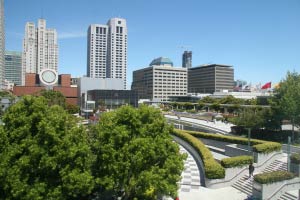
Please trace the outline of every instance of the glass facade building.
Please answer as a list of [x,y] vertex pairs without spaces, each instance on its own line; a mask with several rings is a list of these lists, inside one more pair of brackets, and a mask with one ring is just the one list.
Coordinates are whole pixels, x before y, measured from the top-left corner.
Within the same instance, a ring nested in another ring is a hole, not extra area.
[[182,56],[182,67],[185,68],[191,68],[192,66],[192,51],[184,51],[183,55]]
[[21,79],[22,81],[22,54],[21,52],[11,51],[6,51],[5,54],[5,79],[10,82],[15,84],[16,85],[20,85],[22,84]]
[[138,98],[137,91],[131,90],[89,90],[87,93],[87,97],[88,101],[95,101],[95,104],[96,108],[104,105],[108,108],[110,109],[114,109],[123,105],[130,105],[136,107],[138,106]]

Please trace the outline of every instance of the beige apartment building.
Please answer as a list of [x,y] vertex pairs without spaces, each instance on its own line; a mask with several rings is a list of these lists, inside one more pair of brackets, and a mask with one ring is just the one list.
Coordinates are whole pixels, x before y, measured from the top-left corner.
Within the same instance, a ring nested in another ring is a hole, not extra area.
[[177,68],[173,67],[173,64],[171,60],[167,58],[159,57],[161,58],[154,59],[150,64],[150,66],[133,72],[133,80],[131,90],[137,90],[139,99],[149,99],[155,102],[163,102],[168,101],[171,96],[187,96],[187,68]]

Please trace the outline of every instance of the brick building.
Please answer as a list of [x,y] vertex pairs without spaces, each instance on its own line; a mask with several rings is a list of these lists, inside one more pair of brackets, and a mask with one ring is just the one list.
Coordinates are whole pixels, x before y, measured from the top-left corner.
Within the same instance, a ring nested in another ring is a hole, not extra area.
[[43,78],[43,73],[39,74],[31,73],[27,73],[25,77],[25,86],[14,86],[13,89],[13,94],[17,96],[30,95],[39,95],[40,90],[48,89],[52,89],[52,90],[61,92],[65,97],[66,98],[66,102],[73,105],[77,105],[77,88],[75,87],[71,87],[71,75],[67,74],[63,74],[59,75],[53,73],[53,80],[50,80],[51,76],[51,74],[46,74]]

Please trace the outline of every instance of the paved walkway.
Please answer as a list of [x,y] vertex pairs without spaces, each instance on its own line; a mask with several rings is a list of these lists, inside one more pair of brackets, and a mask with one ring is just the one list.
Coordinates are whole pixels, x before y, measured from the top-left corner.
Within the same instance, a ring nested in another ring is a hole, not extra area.
[[180,200],[235,200],[243,200],[247,198],[247,195],[235,189],[236,188],[229,187],[218,189],[211,189],[200,186],[200,173],[198,168],[196,162],[190,153],[181,146],[180,147],[180,151],[181,153],[185,153],[188,155],[187,160],[186,160],[184,165],[185,169],[182,173],[182,179],[180,183],[180,187],[178,192]]
[[[193,123],[200,125],[209,127],[221,130],[227,133],[230,133],[231,131],[231,126],[233,126],[233,124],[229,123],[224,123],[220,121],[209,121],[196,119],[184,117],[180,117],[180,120],[183,121]],[[166,118],[174,119],[178,119],[178,117],[177,116],[169,115],[165,115]]]

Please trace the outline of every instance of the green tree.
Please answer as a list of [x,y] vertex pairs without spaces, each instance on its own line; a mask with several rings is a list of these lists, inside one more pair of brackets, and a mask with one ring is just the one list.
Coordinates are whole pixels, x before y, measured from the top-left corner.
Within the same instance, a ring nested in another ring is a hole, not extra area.
[[79,113],[80,109],[79,106],[67,103],[66,104],[66,109],[69,114],[74,114]]
[[249,109],[244,109],[240,114],[239,112],[239,116],[236,117],[231,119],[231,123],[232,121],[235,125],[242,126],[249,128],[261,128],[264,126],[265,122],[264,116],[264,112],[263,110],[253,109],[247,108]]
[[274,91],[275,95],[274,96],[271,100],[271,104],[274,111],[278,116],[278,119],[285,119],[290,121],[292,125],[293,133],[293,138],[294,136],[294,126],[300,126],[300,105],[299,101],[300,97],[300,76],[298,73],[294,72],[288,72],[285,79],[281,81],[278,88]]
[[46,104],[50,102],[43,97],[26,96],[10,107],[3,117],[4,126],[0,128],[0,199],[22,199],[29,200],[33,199],[37,200],[42,199],[81,199],[87,197],[95,187],[93,175],[92,177],[91,167],[94,161],[94,157],[88,143],[87,133],[83,127],[77,125],[74,118],[65,111],[62,107],[55,105],[50,107]]
[[40,93],[40,95],[46,98],[48,102],[49,107],[50,106],[54,105],[58,105],[64,108],[66,108],[66,100],[62,93],[58,91],[50,90],[42,90]]
[[101,178],[96,182],[100,188],[98,194],[101,199],[105,199],[105,194],[116,196],[122,196],[122,199],[155,199],[162,195],[166,195],[175,196],[178,188],[177,183],[180,179],[180,175],[183,169],[183,162],[184,156],[180,154],[178,145],[172,141],[170,134],[172,130],[171,126],[167,124],[163,116],[157,109],[143,105],[138,110],[129,106],[124,106],[113,112],[106,113],[101,116],[101,121],[93,128],[93,150],[97,156],[97,160],[94,166],[94,172],[95,176]]

